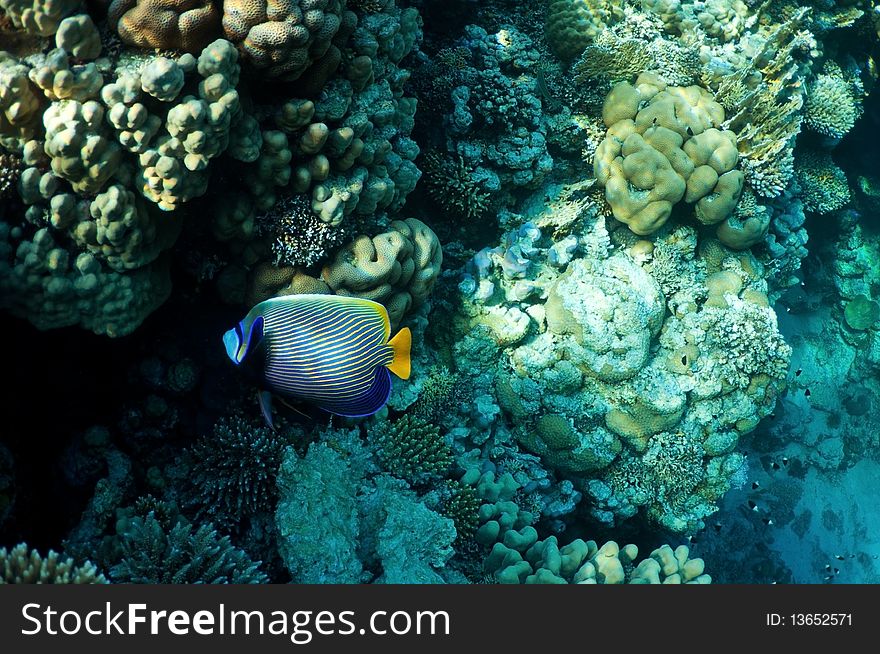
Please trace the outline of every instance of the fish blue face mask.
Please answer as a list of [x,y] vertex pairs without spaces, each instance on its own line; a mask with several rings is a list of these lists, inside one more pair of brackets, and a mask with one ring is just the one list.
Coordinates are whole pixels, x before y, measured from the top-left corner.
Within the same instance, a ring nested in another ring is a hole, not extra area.
[[[227,355],[237,366],[246,358],[245,357],[257,347],[262,340],[264,331],[264,320],[262,316],[258,316],[251,324],[247,332],[243,321],[223,334],[223,340]],[[246,332],[248,337],[243,336]]]

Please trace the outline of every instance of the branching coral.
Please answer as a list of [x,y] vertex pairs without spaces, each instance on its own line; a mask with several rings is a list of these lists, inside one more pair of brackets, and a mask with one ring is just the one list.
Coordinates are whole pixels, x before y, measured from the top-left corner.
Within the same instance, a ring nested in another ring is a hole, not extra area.
[[743,170],[749,184],[757,194],[766,197],[779,196],[793,175],[793,154],[794,140],[800,129],[805,98],[803,61],[816,55],[816,42],[812,35],[803,28],[809,14],[809,8],[802,8],[760,40],[748,60],[739,62],[736,70],[716,78],[712,75],[704,74],[704,82],[716,92],[716,99],[729,112],[723,127],[735,131]]
[[379,459],[390,472],[412,483],[421,482],[445,474],[452,462],[450,446],[437,427],[420,418],[406,414],[392,423],[380,423],[372,431],[372,439],[379,447]]
[[309,200],[303,195],[288,196],[274,205],[270,211],[257,217],[259,231],[267,234],[272,238],[271,249],[274,256],[274,265],[307,267],[326,257],[334,248],[342,243],[345,235],[344,230],[321,221],[312,209]]
[[841,138],[849,132],[862,112],[861,99],[855,93],[854,84],[845,79],[839,66],[831,64],[825,66],[825,70],[817,76],[810,87],[806,98],[804,123],[807,127],[820,134],[834,138]]
[[439,203],[450,217],[454,219],[471,221],[482,217],[488,209],[490,196],[474,178],[474,171],[468,167],[460,156],[455,160],[443,156],[434,150],[425,155],[425,177],[423,183],[432,200]]
[[851,196],[847,179],[845,174],[834,162],[829,153],[815,149],[803,148],[798,151],[795,160],[796,178],[800,189],[805,209],[821,214],[826,214],[840,209],[850,202]]
[[136,516],[131,519],[120,538],[121,560],[110,572],[112,580],[119,583],[212,584],[246,584],[265,583],[267,578],[243,551],[234,547],[227,536],[220,537],[208,524],[195,527],[180,518],[173,526],[165,524],[151,511],[144,517]]
[[37,550],[29,550],[24,542],[9,550],[0,547],[0,584],[105,584],[110,582],[88,561],[81,565],[77,566],[72,558],[62,559],[59,554],[51,550],[46,557],[42,557]]
[[222,527],[234,526],[259,512],[273,508],[276,496],[275,477],[288,441],[281,433],[253,420],[249,420],[239,414],[233,414],[215,423],[211,434],[200,439],[194,444],[189,453],[192,464],[191,481],[195,488],[200,509],[207,517]]

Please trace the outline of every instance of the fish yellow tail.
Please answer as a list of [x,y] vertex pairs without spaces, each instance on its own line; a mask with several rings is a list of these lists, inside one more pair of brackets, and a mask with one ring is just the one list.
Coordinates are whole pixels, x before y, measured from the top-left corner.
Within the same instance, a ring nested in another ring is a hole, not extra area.
[[411,371],[410,357],[410,353],[412,338],[410,328],[404,327],[388,342],[393,351],[393,360],[387,367],[392,372],[401,379],[408,379]]

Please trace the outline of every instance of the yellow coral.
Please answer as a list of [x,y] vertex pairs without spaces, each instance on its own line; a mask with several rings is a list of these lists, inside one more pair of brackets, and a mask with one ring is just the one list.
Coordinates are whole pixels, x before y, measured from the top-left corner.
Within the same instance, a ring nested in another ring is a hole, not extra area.
[[706,224],[718,224],[732,213],[743,190],[743,174],[735,169],[738,159],[735,134],[717,128],[724,120],[724,110],[705,89],[697,86],[669,87],[654,73],[642,73],[634,85],[624,82],[614,87],[605,100],[602,113],[608,129],[606,137],[596,150],[594,158],[594,172],[598,182],[604,186],[606,199],[616,217],[638,235],[650,235],[666,223],[675,204],[682,200],[695,205],[697,219]]
[[121,40],[126,43],[145,48],[181,50],[197,53],[220,34],[220,13],[216,4],[210,0],[113,0],[108,11],[108,21],[117,31]]

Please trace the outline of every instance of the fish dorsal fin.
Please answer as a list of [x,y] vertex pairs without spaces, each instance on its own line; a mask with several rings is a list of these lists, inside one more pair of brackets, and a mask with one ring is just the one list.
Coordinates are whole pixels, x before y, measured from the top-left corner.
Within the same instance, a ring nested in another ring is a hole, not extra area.
[[408,379],[411,371],[410,353],[412,340],[411,332],[408,327],[403,327],[389,342],[393,352],[393,361],[387,366],[389,370],[401,379]]

